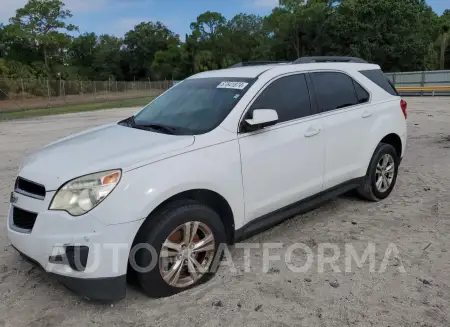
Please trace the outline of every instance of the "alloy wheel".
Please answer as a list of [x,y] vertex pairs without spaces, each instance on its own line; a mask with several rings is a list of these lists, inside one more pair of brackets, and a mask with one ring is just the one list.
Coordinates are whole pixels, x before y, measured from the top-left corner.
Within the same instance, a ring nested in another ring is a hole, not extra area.
[[378,191],[382,193],[386,192],[392,184],[395,174],[395,163],[394,159],[391,154],[384,154],[380,159],[378,163],[376,168],[375,179],[375,184]]
[[164,281],[171,286],[181,288],[187,287],[197,282],[209,269],[214,257],[215,249],[215,243],[214,236],[210,228],[203,223],[196,221],[191,221],[178,226],[169,236],[162,245],[162,247],[159,258],[159,265],[160,273]]

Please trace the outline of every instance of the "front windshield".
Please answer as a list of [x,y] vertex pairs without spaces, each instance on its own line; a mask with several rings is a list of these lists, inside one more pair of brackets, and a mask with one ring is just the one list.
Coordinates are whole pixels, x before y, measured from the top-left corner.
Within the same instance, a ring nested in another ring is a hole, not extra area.
[[136,126],[152,126],[161,125],[169,128],[177,134],[200,134],[208,132],[218,126],[226,117],[249,88],[255,79],[245,78],[199,78],[197,79],[188,79],[175,86],[156,99],[139,112],[134,118],[134,122]]

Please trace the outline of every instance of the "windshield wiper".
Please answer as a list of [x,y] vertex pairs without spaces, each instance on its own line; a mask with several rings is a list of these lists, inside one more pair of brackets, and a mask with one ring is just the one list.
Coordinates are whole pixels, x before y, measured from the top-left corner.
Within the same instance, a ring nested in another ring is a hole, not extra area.
[[175,133],[177,129],[173,127],[163,125],[159,124],[138,124],[134,123],[133,127],[141,129],[150,129],[162,132],[168,134],[175,134]]
[[135,120],[134,116],[131,116],[119,122],[119,124],[134,128],[145,130],[152,130],[165,133],[168,134],[175,134],[178,129],[177,128],[159,124],[137,124]]

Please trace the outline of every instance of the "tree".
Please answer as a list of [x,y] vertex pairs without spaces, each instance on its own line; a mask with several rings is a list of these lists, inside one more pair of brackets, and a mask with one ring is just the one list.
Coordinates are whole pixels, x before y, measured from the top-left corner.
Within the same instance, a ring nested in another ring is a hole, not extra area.
[[0,58],[6,57],[6,48],[5,44],[6,40],[6,30],[3,24],[0,23]]
[[214,70],[219,68],[216,63],[215,64],[213,53],[210,51],[204,50],[198,52],[195,58],[195,71],[197,72],[201,72],[210,70]]
[[76,27],[66,22],[72,15],[64,6],[63,0],[29,0],[25,6],[18,10],[7,25],[0,25],[0,74],[5,77],[22,78],[55,78],[91,80],[135,80],[183,78],[201,71],[228,67],[238,62],[256,60],[294,60],[301,56],[320,55],[343,55],[356,56],[381,65],[385,71],[400,71],[425,70],[450,68],[450,10],[445,11],[440,17],[422,0],[284,0],[267,16],[239,14],[228,20],[221,13],[208,11],[200,14],[190,26],[191,30],[182,43],[179,37],[161,22],[142,22],[126,33],[123,38],[92,33],[70,36]]
[[73,70],[77,76],[84,76],[91,79],[96,78],[95,70],[93,66],[93,63],[97,55],[97,36],[93,33],[86,33],[74,38],[73,38],[71,43],[68,49],[67,54],[69,58],[69,63]]
[[306,2],[305,0],[285,0],[282,6],[275,8],[271,14],[267,18],[265,23],[266,27],[269,31],[271,47],[271,52],[276,53],[279,58],[292,60],[307,55],[319,55],[325,53],[330,43],[332,42],[327,33],[330,26],[330,18],[333,12],[333,7],[331,2],[322,0],[310,0]]
[[155,55],[155,60],[153,61],[152,68],[158,79],[177,79],[182,76],[181,67],[182,60],[181,59],[183,48],[180,46],[171,45],[168,50],[162,51],[158,51]]
[[71,24],[67,24],[64,20],[73,16],[69,10],[64,10],[64,3],[59,0],[29,0],[25,6],[16,11],[16,16],[10,19],[12,32],[20,37],[21,40],[38,48],[42,48],[45,68],[48,75],[50,70],[49,61],[56,52],[49,53],[49,49],[54,50],[64,43],[68,43],[68,36],[60,32],[61,30],[72,31],[78,28]]
[[[195,62],[209,62],[211,67],[222,68],[222,59],[226,54],[223,45],[223,34],[226,21],[225,17],[219,13],[207,11],[197,17],[197,21],[192,23],[191,26],[192,33],[191,38],[196,41],[199,52],[196,56],[202,56]],[[207,61],[202,59],[208,57]],[[207,52],[209,53],[208,55],[204,54]],[[197,63],[195,67],[199,67]],[[206,67],[201,65],[199,66]]]
[[197,17],[197,21],[191,24],[191,30],[198,32],[199,41],[212,41],[216,39],[220,35],[221,29],[225,24],[226,20],[224,16],[217,12],[213,12],[207,11]]
[[229,66],[234,63],[244,61],[263,59],[264,55],[262,49],[262,45],[266,42],[263,27],[263,19],[259,16],[254,15],[238,14],[229,21],[222,28],[223,32],[222,45],[227,54],[222,61],[222,66]]
[[124,80],[124,75],[122,69],[121,70],[122,53],[121,49],[122,45],[122,39],[109,35],[102,35],[98,38],[98,42],[96,48],[95,56],[92,64],[95,70],[96,77],[101,80],[106,80],[112,78],[118,80]]
[[444,12],[440,18],[440,43],[439,41],[440,49],[440,69],[445,69],[446,55],[447,49],[449,45],[449,42],[448,42],[450,38],[449,33],[450,35],[450,9],[449,9]]
[[165,25],[160,22],[150,22],[144,23],[144,22],[134,27],[134,29],[126,33],[124,40],[125,50],[125,59],[128,64],[128,77],[141,79],[145,79],[152,76],[152,64],[155,58],[155,54],[159,51],[163,51],[167,50],[172,46],[178,46],[180,43],[179,36],[170,31]]
[[336,7],[333,15],[332,28],[327,31],[333,40],[329,53],[333,54],[346,55],[361,57],[369,61],[379,63],[387,71],[398,71],[421,70],[426,68],[425,62],[429,51],[429,46],[436,38],[436,28],[437,16],[423,0],[379,0],[375,1],[369,0],[346,0]]

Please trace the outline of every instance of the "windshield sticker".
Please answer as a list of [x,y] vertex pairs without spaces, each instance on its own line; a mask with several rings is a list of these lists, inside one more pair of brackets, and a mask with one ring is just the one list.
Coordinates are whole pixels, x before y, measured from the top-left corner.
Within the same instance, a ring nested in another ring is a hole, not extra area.
[[237,94],[232,98],[237,99],[241,96],[238,94]]
[[234,89],[242,90],[249,84],[245,82],[236,82],[224,81],[226,82],[221,82],[217,87],[217,88]]

